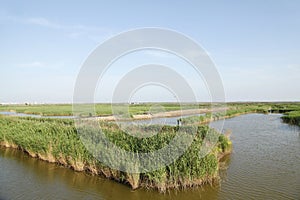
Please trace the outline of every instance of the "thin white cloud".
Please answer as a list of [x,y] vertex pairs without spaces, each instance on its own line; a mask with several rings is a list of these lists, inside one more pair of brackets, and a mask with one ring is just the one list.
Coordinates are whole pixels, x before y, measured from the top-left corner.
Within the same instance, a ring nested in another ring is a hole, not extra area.
[[39,69],[37,68],[47,69],[45,68],[50,69],[58,69],[64,66],[64,63],[57,63],[51,64],[39,61],[32,61],[34,62],[22,63],[16,64],[15,66],[19,68],[32,68]]
[[32,61],[34,62],[26,63],[17,64],[17,67],[24,68],[42,68],[46,67],[46,64],[38,61]]
[[[147,55],[155,57],[164,58],[168,58],[177,57],[177,55],[163,50],[144,50],[145,55]],[[184,52],[188,55],[192,57],[197,57],[201,54],[198,53],[200,52],[191,51],[187,51],[189,52]],[[204,52],[200,55],[204,56],[210,56],[210,53],[208,52]]]
[[[13,22],[19,24],[31,25],[38,26],[51,29],[63,31],[69,37],[73,39],[76,39],[80,37],[85,37],[92,40],[98,40],[95,42],[99,42],[98,38],[105,38],[111,35],[112,35],[113,31],[110,29],[103,27],[91,26],[79,25],[81,24],[70,25],[58,23],[42,17],[21,18],[16,16],[7,15],[5,16],[0,16],[0,20],[2,21],[6,21]],[[97,36],[101,34],[101,37]]]
[[62,29],[67,28],[59,24],[51,22],[48,20],[44,18],[28,18],[20,21],[23,21],[25,23],[30,24],[42,26],[49,28],[58,29]]

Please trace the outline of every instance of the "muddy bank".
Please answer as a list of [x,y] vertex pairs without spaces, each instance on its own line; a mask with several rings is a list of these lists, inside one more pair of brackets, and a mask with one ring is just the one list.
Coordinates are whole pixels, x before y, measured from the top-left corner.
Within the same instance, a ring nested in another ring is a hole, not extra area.
[[130,173],[123,172],[99,165],[96,161],[94,164],[88,163],[81,161],[76,160],[70,157],[66,157],[61,154],[59,157],[55,157],[52,153],[41,153],[33,152],[32,150],[26,149],[21,146],[6,141],[2,141],[0,144],[1,147],[16,149],[21,151],[33,158],[39,159],[45,162],[54,163],[71,169],[78,172],[87,173],[93,175],[104,177],[129,186],[134,190],[140,188],[140,187],[157,190],[163,193],[171,189],[183,189],[200,186],[204,184],[211,184],[220,180],[218,173],[218,171],[223,163],[222,159],[226,156],[230,155],[232,151],[231,147],[224,152],[216,151],[212,154],[218,161],[217,170],[214,174],[204,176],[204,177],[196,179],[186,179],[184,178],[175,182],[153,182],[146,179],[142,174]]

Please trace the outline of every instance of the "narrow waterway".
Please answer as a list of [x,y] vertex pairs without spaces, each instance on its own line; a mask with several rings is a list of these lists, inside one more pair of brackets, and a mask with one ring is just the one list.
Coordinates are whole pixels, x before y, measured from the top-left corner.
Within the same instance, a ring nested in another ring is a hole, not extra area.
[[[155,191],[140,189],[133,191],[127,186],[95,176],[91,176],[84,173],[78,173],[60,166],[48,163],[32,158],[25,154],[17,150],[0,148],[0,199],[103,199],[112,200],[127,199],[131,200],[146,199],[191,199],[189,200],[204,199],[299,199],[300,195],[300,131],[298,127],[288,125],[281,122],[280,115],[274,114],[269,115],[257,114],[249,114],[225,120],[225,128],[232,131],[231,138],[233,142],[233,153],[226,158],[226,165],[229,169],[221,171],[222,180],[220,185],[207,185],[202,187],[180,191],[172,191],[166,194],[160,194]],[[211,127],[217,126],[219,122],[212,122]]]

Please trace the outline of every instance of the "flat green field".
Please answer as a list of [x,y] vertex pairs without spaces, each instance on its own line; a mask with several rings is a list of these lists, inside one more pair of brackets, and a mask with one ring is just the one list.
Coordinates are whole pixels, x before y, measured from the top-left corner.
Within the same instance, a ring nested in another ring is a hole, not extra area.
[[[20,113],[33,114],[37,114],[45,116],[68,116],[73,115],[72,108],[72,104],[39,104],[35,105],[0,105],[0,111],[12,111]],[[167,103],[145,103],[141,104],[135,104],[131,105],[121,104],[114,104],[114,109],[119,110],[129,105],[129,110],[130,114],[144,114],[149,112],[149,110],[168,111],[178,110],[183,109],[194,109],[208,107],[210,104],[189,104]],[[96,116],[103,116],[112,115],[112,104],[95,104]]]
[[[298,125],[300,122],[300,102],[245,102],[241,103],[227,103],[226,106],[228,108],[226,112],[214,113],[208,113],[204,116],[193,116],[188,118],[184,118],[182,121],[183,124],[188,124],[196,122],[204,122],[211,118],[218,119],[225,117],[230,117],[251,112],[262,113],[274,112],[277,113],[284,113],[283,120],[288,123]],[[181,104],[177,103],[142,103],[140,104],[113,104],[113,109],[124,112],[119,114],[123,114],[127,111],[123,108],[129,109],[129,114],[133,115],[136,114],[145,114],[158,112],[169,111],[192,109],[197,109],[210,108],[212,104],[206,103],[185,103]],[[0,111],[12,111],[20,113],[31,114],[36,114],[46,116],[69,116],[73,115],[72,108],[72,104],[48,104],[26,105],[0,105]],[[95,104],[95,108],[96,116],[108,116],[113,114],[112,105],[107,103],[108,104]],[[90,115],[88,112],[83,115]]]

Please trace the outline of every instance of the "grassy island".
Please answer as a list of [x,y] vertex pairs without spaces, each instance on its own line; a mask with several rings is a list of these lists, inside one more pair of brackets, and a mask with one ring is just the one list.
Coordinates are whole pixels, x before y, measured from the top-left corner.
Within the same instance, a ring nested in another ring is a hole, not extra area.
[[[90,154],[82,143],[77,133],[73,120],[63,119],[0,116],[0,141],[2,146],[17,148],[29,154],[30,156],[39,158],[46,161],[56,163],[73,169],[77,171],[87,171],[93,174],[103,176],[129,185],[135,189],[139,187],[154,188],[160,191],[165,191],[169,188],[184,188],[204,184],[218,179],[219,160],[222,155],[230,152],[231,146],[230,140],[225,136],[214,131],[206,126],[198,126],[195,136],[192,143],[185,153],[169,165],[152,172],[133,174],[111,169],[101,163]],[[127,151],[140,152],[146,152],[161,148],[169,142],[176,134],[178,127],[174,126],[165,126],[159,129],[156,125],[145,127],[141,127],[141,131],[160,130],[155,136],[140,139],[126,134],[115,125],[111,123],[103,123],[102,128],[103,132],[111,141]],[[211,152],[203,157],[199,157],[199,150],[208,131],[212,131],[214,136],[218,137],[218,141]],[[189,134],[189,126],[183,127],[187,134]]]

